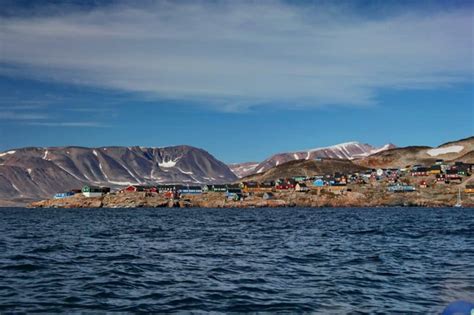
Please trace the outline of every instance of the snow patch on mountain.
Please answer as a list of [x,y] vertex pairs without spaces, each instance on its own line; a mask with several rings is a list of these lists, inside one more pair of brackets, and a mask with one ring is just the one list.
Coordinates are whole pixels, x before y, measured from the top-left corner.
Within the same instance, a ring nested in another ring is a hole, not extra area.
[[176,160],[171,160],[171,159],[167,161],[163,161],[158,163],[159,166],[162,167],[166,168],[170,168],[174,167],[179,159],[178,157]]
[[[104,178],[107,180],[105,181],[109,181],[109,179],[107,175],[104,171],[101,163],[99,161],[99,167],[101,171],[104,176]],[[95,151],[96,150],[92,151],[95,152]]]
[[16,191],[20,192],[20,191],[17,186],[13,183],[11,183],[11,185]]
[[383,146],[370,151],[370,153],[366,156],[378,153],[384,151],[388,150],[395,147],[395,146],[391,144],[387,144]]
[[241,163],[229,164],[228,166],[235,175],[240,178],[244,177],[255,172],[255,168],[260,164],[256,162],[243,162],[245,163]]
[[2,153],[0,153],[0,157],[2,157],[8,155],[14,154],[16,151],[12,150],[13,151],[9,151]]
[[457,153],[461,152],[464,148],[464,146],[458,145],[453,145],[453,146],[437,148],[435,149],[431,149],[427,151],[427,154],[431,156],[435,156],[452,153]]
[[185,171],[178,167],[177,168],[180,172],[184,174],[193,175],[194,173],[193,172]]
[[120,165],[127,171],[129,175],[135,179],[137,183],[140,183],[141,182],[140,179],[137,178],[125,164],[121,163]]

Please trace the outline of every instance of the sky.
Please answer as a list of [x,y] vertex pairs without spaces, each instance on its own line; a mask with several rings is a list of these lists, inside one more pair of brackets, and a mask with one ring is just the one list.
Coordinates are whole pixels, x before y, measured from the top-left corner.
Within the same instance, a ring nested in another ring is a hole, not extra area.
[[435,145],[474,135],[474,59],[473,55],[474,7],[472,1],[174,1],[73,0],[65,1],[0,0],[0,147],[0,151],[27,146],[82,146],[133,145],[157,147],[185,144],[203,148],[225,162],[260,161],[275,153],[313,148],[351,141],[358,141],[378,146],[389,143],[400,146],[415,145]]

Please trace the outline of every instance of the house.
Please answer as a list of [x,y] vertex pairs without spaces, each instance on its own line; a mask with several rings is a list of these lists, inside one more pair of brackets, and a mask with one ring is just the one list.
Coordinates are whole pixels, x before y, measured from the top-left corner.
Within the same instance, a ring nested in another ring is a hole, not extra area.
[[450,169],[452,169],[456,170],[458,175],[465,176],[470,176],[470,172],[472,171],[472,167],[470,164],[466,164],[462,162],[456,162],[454,166]]
[[74,194],[74,192],[69,191],[71,192],[58,193],[54,195],[54,199],[61,199],[73,196]]
[[459,169],[457,173],[459,174],[457,175],[466,176],[470,176],[470,174],[467,169]]
[[442,159],[438,159],[435,161],[435,165],[440,165],[444,164],[444,160]]
[[458,161],[459,162],[455,162],[454,167],[456,167],[458,169],[464,169],[468,171],[468,172],[472,172],[474,164],[468,163],[466,163]]
[[264,201],[265,200],[269,200],[274,198],[274,194],[271,192],[265,192],[263,196]]
[[419,187],[422,188],[427,188],[428,187],[427,182],[423,180],[422,182],[421,180]]
[[291,187],[287,184],[283,183],[281,184],[277,184],[275,187],[276,190],[289,190],[290,188]]
[[242,189],[240,188],[228,188],[227,193],[226,191],[226,196],[228,200],[231,200],[236,201],[241,200],[243,195],[242,193]]
[[246,193],[258,191],[258,186],[259,186],[257,182],[251,181],[249,182],[242,182],[240,188],[241,186],[242,191]]
[[430,175],[437,175],[442,173],[442,170],[441,165],[433,165],[428,169],[427,174]]
[[436,182],[438,183],[442,183],[446,182],[447,179],[445,174],[438,174],[440,175],[436,175]]
[[305,192],[309,190],[309,189],[305,183],[297,183],[295,186],[295,191],[301,192]]
[[119,191],[122,193],[137,192],[158,192],[158,190],[156,187],[152,186],[151,186],[132,185],[131,185]]
[[207,185],[203,186],[203,192],[226,192],[227,190],[227,185],[223,184],[221,185]]
[[338,184],[342,185],[346,185],[347,183],[347,178],[344,176],[336,178],[335,177],[335,182]]
[[277,180],[275,188],[277,190],[287,190],[294,189],[296,185],[296,181],[293,179],[280,179],[278,180]]
[[236,183],[238,184],[227,184],[227,190],[232,189],[239,189],[241,188],[240,184]]
[[394,184],[396,185],[391,185],[388,187],[388,191],[391,192],[399,193],[404,192],[413,192],[417,190],[413,187],[414,186],[403,184]]
[[464,191],[465,193],[474,194],[474,184],[466,184]]
[[144,186],[133,185],[129,185],[129,186],[125,188],[120,190],[119,192],[121,193],[125,193],[134,192],[144,191]]
[[172,192],[177,191],[178,186],[176,185],[164,184],[160,184],[162,185],[156,185],[155,187],[158,193],[163,194],[161,193]]
[[415,176],[413,177],[420,176],[427,176],[428,174],[428,168],[424,167],[415,167],[417,168],[412,168],[411,172],[411,176]]
[[177,188],[177,192],[180,194],[200,194],[202,193],[202,189],[201,186],[197,186],[183,185],[184,186],[180,186]]
[[305,176],[294,176],[292,179],[296,182],[303,182],[307,180],[307,177]]
[[313,183],[313,186],[318,187],[323,187],[324,185],[324,180],[319,178],[320,179],[316,179]]
[[110,192],[110,188],[108,187],[91,186],[85,185],[82,189],[82,194],[86,197],[99,197]]
[[458,174],[458,170],[456,169],[451,168],[451,169],[446,170],[446,172],[445,176],[446,180],[452,181],[455,180],[462,181],[462,179],[461,175]]

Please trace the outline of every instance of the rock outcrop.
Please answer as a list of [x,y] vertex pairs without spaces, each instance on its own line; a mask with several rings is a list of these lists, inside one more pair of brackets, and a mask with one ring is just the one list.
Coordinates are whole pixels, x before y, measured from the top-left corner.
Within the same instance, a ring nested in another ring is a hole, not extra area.
[[[206,193],[198,195],[184,195],[179,200],[167,199],[157,193],[146,193],[142,192],[132,193],[109,194],[102,197],[86,198],[79,194],[69,198],[45,200],[31,203],[29,207],[57,208],[141,208],[173,207],[224,208],[252,208],[275,207],[366,207],[399,206],[444,207],[451,207],[456,203],[457,187],[434,187],[407,193],[388,193],[384,187],[380,186],[367,185],[366,187],[349,186],[352,191],[345,191],[339,194],[323,190],[312,190],[306,193],[293,191],[281,192],[274,192],[272,200],[265,200],[262,193],[256,193],[239,201],[227,200],[224,193]],[[467,207],[474,207],[474,194],[466,194],[463,199],[463,205]]]

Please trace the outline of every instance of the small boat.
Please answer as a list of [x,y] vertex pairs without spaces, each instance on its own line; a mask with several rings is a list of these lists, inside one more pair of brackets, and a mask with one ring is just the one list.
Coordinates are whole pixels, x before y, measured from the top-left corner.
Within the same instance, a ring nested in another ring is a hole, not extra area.
[[458,191],[457,203],[453,206],[457,208],[463,207],[462,206],[461,192],[461,188],[459,188]]

